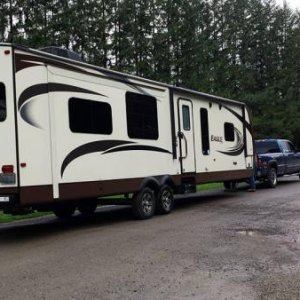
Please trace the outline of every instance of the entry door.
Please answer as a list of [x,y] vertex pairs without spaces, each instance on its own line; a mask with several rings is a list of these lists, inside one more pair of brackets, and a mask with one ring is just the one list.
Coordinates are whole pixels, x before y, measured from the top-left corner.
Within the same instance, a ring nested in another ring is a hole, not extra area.
[[193,114],[192,105],[191,101],[183,99],[179,99],[178,103],[179,115],[179,131],[178,135],[180,142],[180,157],[181,163],[182,173],[186,173],[195,172],[195,161],[194,138],[194,133]]

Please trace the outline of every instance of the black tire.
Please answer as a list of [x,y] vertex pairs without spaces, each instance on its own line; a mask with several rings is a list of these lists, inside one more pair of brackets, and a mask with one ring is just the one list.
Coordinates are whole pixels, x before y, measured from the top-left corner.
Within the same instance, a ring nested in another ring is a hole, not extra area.
[[97,201],[87,200],[86,199],[86,203],[82,203],[78,205],[78,211],[84,216],[92,216],[94,213],[96,209],[98,204]]
[[236,190],[237,186],[237,183],[234,181],[224,181],[223,183],[225,190],[230,191],[232,191]]
[[153,190],[147,187],[145,187],[133,196],[133,212],[136,218],[142,220],[151,218],[154,214],[156,206],[156,203],[155,194]]
[[171,212],[174,206],[174,198],[173,191],[171,187],[167,185],[163,185],[160,189],[157,195],[157,205],[156,212],[159,214],[167,214]]
[[60,204],[55,207],[54,207],[53,211],[56,216],[57,217],[62,219],[71,218],[75,211],[75,206],[71,204]]
[[275,168],[274,167],[270,167],[272,168],[269,168],[267,175],[267,186],[270,188],[275,188],[277,185],[277,172]]

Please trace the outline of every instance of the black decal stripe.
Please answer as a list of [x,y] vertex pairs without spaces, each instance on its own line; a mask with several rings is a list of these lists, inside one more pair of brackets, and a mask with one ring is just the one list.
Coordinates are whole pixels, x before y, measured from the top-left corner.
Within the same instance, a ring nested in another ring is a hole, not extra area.
[[33,66],[34,62],[38,62],[40,63],[47,64],[58,67],[70,70],[77,72],[81,70],[80,68],[71,65],[67,63],[61,62],[55,59],[48,58],[35,56],[31,55],[21,54],[16,54],[16,72],[20,71],[26,68],[31,67]]
[[134,142],[118,140],[104,140],[102,141],[97,141],[85,144],[80,146],[69,153],[64,160],[61,167],[61,176],[63,176],[63,174],[66,168],[72,161],[81,156],[92,153],[105,151],[111,148],[122,145],[126,144],[130,144]]
[[241,132],[236,128],[234,126],[234,131],[236,135],[237,139],[236,145],[235,145],[227,150],[231,151],[236,151],[236,150],[241,148],[245,146],[244,145]]
[[244,150],[244,147],[240,148],[242,149],[238,149],[234,151],[217,151],[220,153],[231,156],[237,156],[241,154]]
[[[94,66],[85,67],[97,72],[99,74],[92,73],[94,72],[87,71],[83,68],[74,66],[66,62],[61,62],[57,60],[43,57],[34,56],[30,55],[16,54],[16,60],[17,58],[16,67],[16,72],[20,71],[26,68],[34,66],[34,61],[39,62],[53,66],[80,73],[88,75],[106,78],[107,76],[130,87],[143,94],[150,95],[148,92],[141,88],[142,85],[140,84],[137,85],[129,81],[129,77],[123,74],[115,73],[109,70],[102,69]],[[164,89],[160,89],[156,87],[155,90],[165,91]],[[144,86],[149,89],[153,89],[153,87],[149,86]],[[26,62],[30,59],[30,63]]]
[[139,145],[127,145],[125,146],[119,147],[107,150],[103,154],[111,153],[123,151],[132,151],[136,150],[149,151],[160,152],[165,153],[172,154],[171,152],[162,148],[157,147],[153,146]]
[[241,154],[245,149],[245,146],[243,141],[241,132],[236,128],[234,126],[234,129],[237,139],[236,145],[235,145],[227,150],[228,151],[217,151],[220,153],[232,156],[236,156]]
[[41,94],[45,94],[48,93],[48,84],[46,83],[44,84],[39,84],[31,86],[23,91],[20,96],[18,102],[18,109],[19,111],[23,103],[24,103],[30,98]]
[[25,61],[21,60],[17,62],[16,67],[16,72],[18,72],[20,70],[25,69],[31,67],[41,66],[41,64],[32,62],[30,61]]
[[233,114],[236,117],[241,121],[244,126],[245,124],[245,126],[250,133],[250,135],[252,131],[250,123],[249,123],[241,116],[233,110],[230,108],[224,105],[223,106],[223,107]]
[[99,93],[94,92],[90,90],[85,89],[70,85],[63,84],[57,83],[42,83],[44,84],[39,84],[31,86],[24,90],[21,94],[18,101],[18,109],[20,110],[21,106],[29,99],[35,96],[48,93],[49,92],[74,92],[90,94],[104,96],[102,97],[106,97],[106,96]]
[[22,106],[24,107],[20,110],[20,114],[23,120],[32,126],[36,127],[41,129],[42,127],[35,121],[34,117],[30,111],[30,104],[34,103],[31,101]]

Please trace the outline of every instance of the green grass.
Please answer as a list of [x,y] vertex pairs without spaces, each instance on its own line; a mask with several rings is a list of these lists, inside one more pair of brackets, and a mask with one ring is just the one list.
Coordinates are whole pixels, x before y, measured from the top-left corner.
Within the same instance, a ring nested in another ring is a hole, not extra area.
[[224,188],[223,183],[208,183],[206,184],[201,184],[197,185],[197,192],[205,191],[209,190],[222,189]]
[[10,223],[16,221],[28,219],[30,219],[43,216],[50,214],[49,212],[35,212],[30,214],[24,215],[15,215],[5,214],[1,212],[0,213],[0,223]]
[[[47,215],[51,214],[51,212],[35,212],[30,214],[24,215],[15,215],[5,214],[1,212],[0,213],[0,223],[10,223],[16,221],[28,219],[30,219]],[[207,183],[209,184],[205,184],[197,185],[197,192],[205,191],[209,190],[220,189],[224,188],[222,183]],[[124,199],[124,195],[115,195],[117,196],[104,197],[106,198],[110,198],[114,199],[115,198],[119,198]]]

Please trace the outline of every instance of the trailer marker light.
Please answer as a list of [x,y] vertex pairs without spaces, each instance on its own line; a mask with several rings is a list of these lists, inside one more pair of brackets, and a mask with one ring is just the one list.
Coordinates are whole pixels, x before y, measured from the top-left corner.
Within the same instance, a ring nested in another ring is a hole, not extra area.
[[23,168],[27,166],[28,165],[24,162],[19,164],[21,165],[20,166]]
[[13,173],[14,171],[14,166],[12,165],[3,165],[2,168],[2,172],[5,173]]
[[10,54],[10,50],[5,50],[4,53],[5,55],[9,55]]

